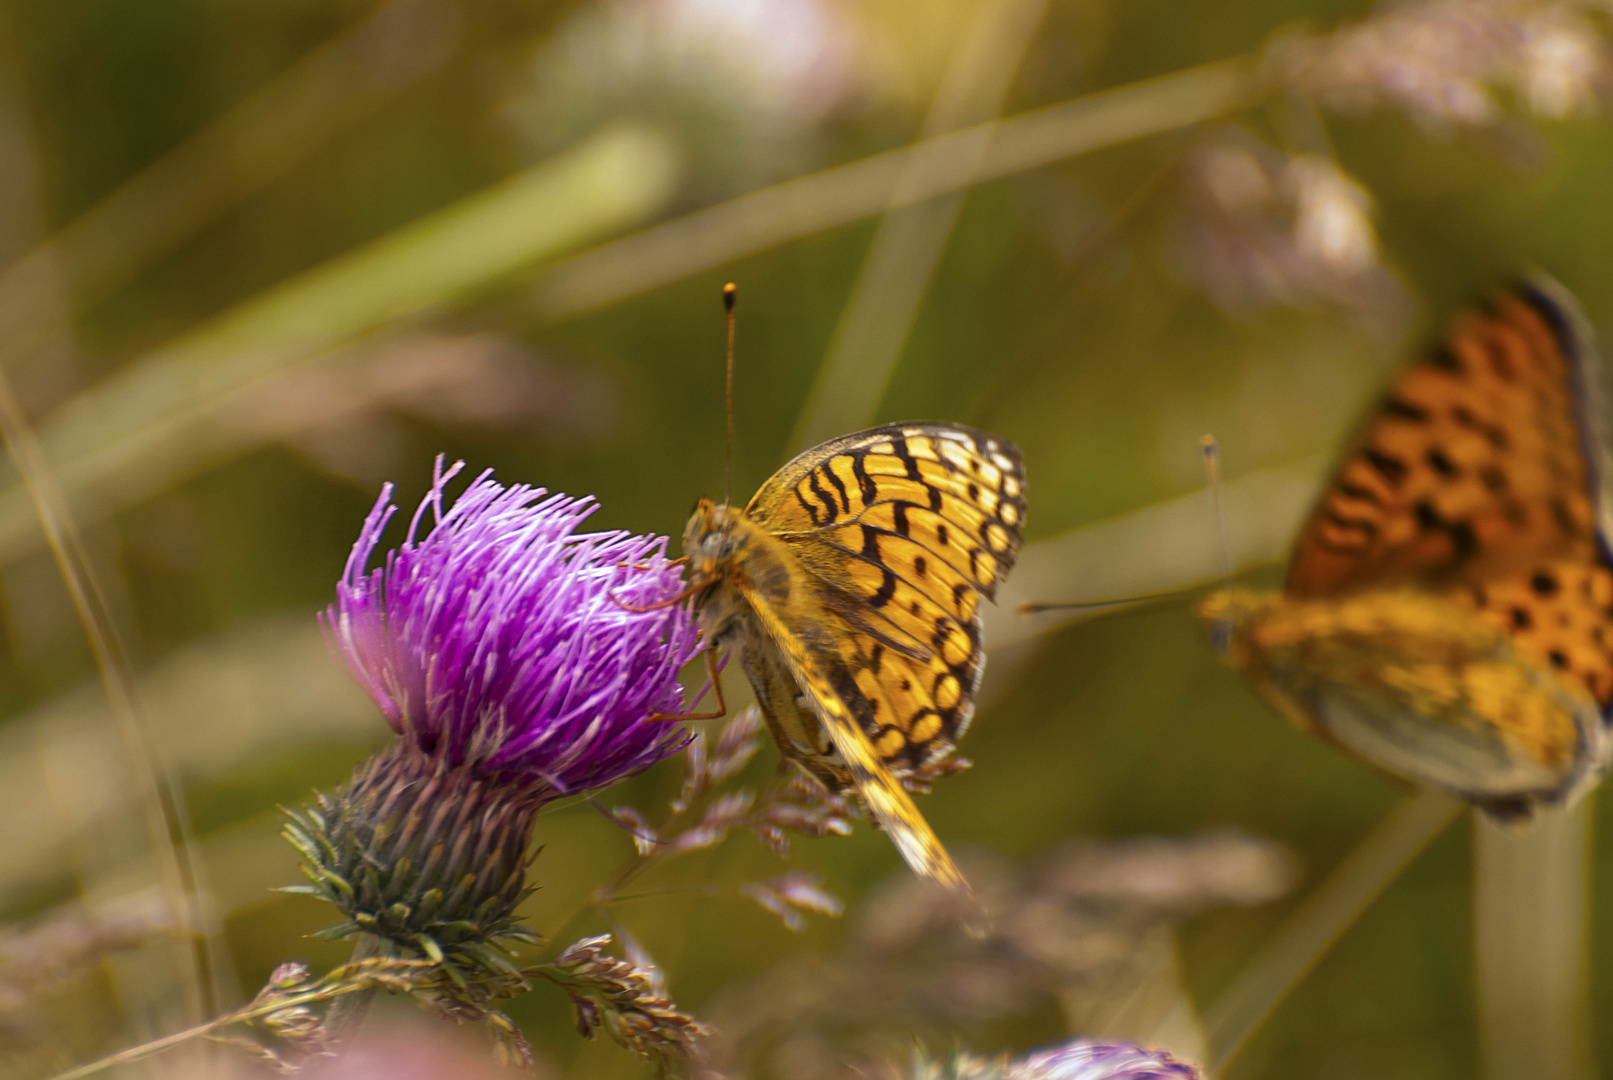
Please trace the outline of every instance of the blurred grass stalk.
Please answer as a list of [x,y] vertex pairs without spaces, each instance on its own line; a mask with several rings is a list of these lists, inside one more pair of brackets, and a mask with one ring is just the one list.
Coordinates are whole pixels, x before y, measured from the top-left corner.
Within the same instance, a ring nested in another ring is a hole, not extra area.
[[[524,265],[558,255],[652,214],[672,193],[677,166],[671,146],[657,133],[629,125],[601,133],[570,152],[263,294],[80,394],[39,425],[40,441],[79,520],[91,522],[250,447],[220,431],[208,411],[227,407],[232,397],[357,337],[453,301]],[[1251,59],[1240,57],[1119,88],[940,137],[746,195],[562,261],[539,277],[534,296],[548,318],[570,317],[786,242],[876,213],[1117,143],[1184,126],[1249,105],[1263,93]],[[40,538],[22,489],[0,490],[0,562],[37,550]],[[908,162],[923,159],[930,170],[897,192]],[[982,159],[976,152],[983,132],[991,139]]]
[[1501,826],[1475,814],[1474,923],[1479,1032],[1485,1080],[1584,1080],[1594,1075],[1591,1049],[1589,913],[1592,821],[1595,798],[1591,795],[1567,811],[1543,811],[1529,827]]
[[[531,295],[536,312],[552,322],[570,319],[798,239],[980,183],[995,180],[1103,148],[1191,125],[1254,105],[1266,93],[1252,57],[1237,57],[1134,83],[922,141],[762,189],[673,220],[565,260],[538,276]],[[908,174],[913,161],[925,162],[923,175]],[[983,155],[977,152],[982,135],[990,140]]]
[[62,291],[72,304],[87,305],[107,297],[210,223],[294,167],[314,149],[369,116],[392,97],[443,67],[458,43],[459,12],[452,0],[393,0],[270,81],[118,188],[0,273],[0,361],[12,368],[22,354],[51,350],[60,333],[52,318],[63,310]]
[[1392,882],[1466,806],[1443,792],[1427,789],[1398,806],[1342,859],[1326,878],[1307,895],[1203,1015],[1211,1075],[1220,1075],[1246,1044],[1247,1040]]
[[[320,630],[305,616],[268,619],[238,626],[170,653],[140,675],[133,691],[143,706],[158,753],[180,775],[205,789],[231,777],[256,776],[282,762],[305,762],[307,754],[333,753],[340,763],[387,731],[369,700],[331,660]],[[8,722],[0,734],[0,907],[8,909],[62,886],[65,853],[83,848],[85,834],[111,832],[120,815],[126,815],[134,784],[118,742],[105,738],[109,718],[105,698],[93,686],[82,686]],[[236,868],[220,867],[204,852],[220,913],[228,911],[241,886]],[[124,865],[108,868],[100,885],[116,893],[143,887]]]
[[125,753],[121,766],[134,777],[136,797],[162,892],[176,922],[175,958],[186,1022],[192,1024],[222,1009],[225,990],[219,982],[230,971],[223,961],[227,954],[217,920],[202,915],[193,897],[207,894],[207,875],[193,837],[180,780],[156,741],[135,689],[134,678],[104,589],[97,578],[70,509],[6,376],[0,371],[0,434],[28,493],[90,645],[114,725]]
[[[932,166],[927,156],[919,153],[908,158],[892,199],[900,205],[883,215],[825,356],[799,415],[789,445],[797,452],[841,433],[868,427],[886,390],[963,205],[965,192],[961,189],[908,206],[904,192],[923,183]],[[947,70],[919,133],[921,142],[965,126],[990,120],[999,115],[1014,77],[1044,17],[1048,0],[980,0],[972,18],[965,22]],[[977,128],[972,142],[957,153],[962,171],[978,168],[991,142],[991,128]]]
[[175,967],[186,1024],[194,1024],[218,1007],[217,988],[205,974],[207,953],[218,953],[217,939],[205,950],[197,934],[204,928],[190,901],[202,874],[190,836],[178,781],[155,748],[133,691],[132,678],[105,592],[96,577],[68,505],[8,379],[0,373],[0,437],[19,475],[88,640],[129,769],[135,780],[136,799],[160,886],[179,930],[173,939]]
[[[622,125],[598,134],[571,150],[261,294],[83,392],[39,425],[39,438],[77,513],[96,519],[219,463],[222,453],[247,449],[222,420],[243,395],[357,338],[426,314],[524,266],[623,228],[653,213],[673,193],[679,169],[675,150],[663,134],[640,125]],[[0,491],[0,559],[13,559],[36,548],[39,533],[28,515],[27,493],[15,487]]]

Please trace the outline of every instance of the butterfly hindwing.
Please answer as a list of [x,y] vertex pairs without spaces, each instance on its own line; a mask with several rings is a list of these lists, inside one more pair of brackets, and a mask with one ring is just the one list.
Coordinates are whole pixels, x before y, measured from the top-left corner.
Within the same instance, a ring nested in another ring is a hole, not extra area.
[[[967,890],[961,873],[887,764],[888,757],[881,753],[859,719],[859,695],[851,669],[837,649],[813,643],[822,637],[816,627],[796,625],[790,610],[776,608],[754,593],[746,597],[768,641],[760,647],[776,649],[809,702],[833,746],[837,764],[848,773],[860,800],[891,839],[913,871],[953,889]],[[786,703],[774,701],[771,707],[781,710]]]
[[1545,560],[1532,564],[1523,572],[1472,583],[1456,596],[1470,604],[1486,622],[1507,632],[1516,651],[1528,661],[1550,670],[1584,690],[1606,712],[1613,699],[1613,571],[1599,549],[1592,558]]

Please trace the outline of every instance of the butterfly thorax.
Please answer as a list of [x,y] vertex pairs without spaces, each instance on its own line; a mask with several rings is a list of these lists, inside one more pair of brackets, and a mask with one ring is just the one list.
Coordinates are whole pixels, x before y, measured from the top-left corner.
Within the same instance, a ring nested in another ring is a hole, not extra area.
[[709,641],[721,635],[725,626],[748,608],[741,594],[754,591],[773,604],[789,603],[792,592],[792,564],[783,543],[751,521],[739,508],[702,499],[688,521],[683,538],[683,551],[690,561],[693,594],[702,629]]
[[[684,533],[684,553],[690,558],[693,603],[701,633],[709,647],[733,653],[749,679],[771,733],[785,755],[801,763],[833,790],[845,791],[851,784],[832,743],[757,616],[753,600],[800,614],[803,607],[819,607],[809,576],[782,541],[749,519],[741,509],[703,499],[692,515]],[[830,628],[832,615],[816,610],[799,622]]]

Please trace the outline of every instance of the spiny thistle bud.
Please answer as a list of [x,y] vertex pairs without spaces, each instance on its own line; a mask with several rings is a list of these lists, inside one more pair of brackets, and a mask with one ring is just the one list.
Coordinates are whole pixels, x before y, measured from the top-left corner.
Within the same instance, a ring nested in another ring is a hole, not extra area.
[[682,711],[678,671],[697,649],[696,633],[681,604],[647,609],[679,595],[682,575],[665,559],[665,538],[576,531],[595,505],[522,485],[504,488],[483,473],[446,509],[443,490],[461,466],[444,471],[439,458],[432,488],[417,510],[403,543],[376,570],[366,568],[394,509],[388,484],[368,517],[322,624],[355,677],[375,701],[401,739],[360,766],[347,786],[292,815],[285,835],[304,854],[311,892],[333,902],[347,918],[325,935],[373,934],[390,951],[427,956],[450,971],[489,977],[510,970],[500,955],[503,941],[525,939],[514,910],[527,893],[528,846],[537,809],[555,797],[604,787],[641,771],[682,748],[688,739],[675,725],[646,722],[651,713]]

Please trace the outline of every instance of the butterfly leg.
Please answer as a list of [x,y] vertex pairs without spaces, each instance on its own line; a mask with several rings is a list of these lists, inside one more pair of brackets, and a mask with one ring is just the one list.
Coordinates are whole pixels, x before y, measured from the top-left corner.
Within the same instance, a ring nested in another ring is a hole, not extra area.
[[646,718],[648,722],[666,722],[715,719],[726,715],[727,710],[723,695],[715,651],[708,647],[705,652],[709,682],[717,699],[715,711],[704,713],[685,713],[677,714],[655,713]]

